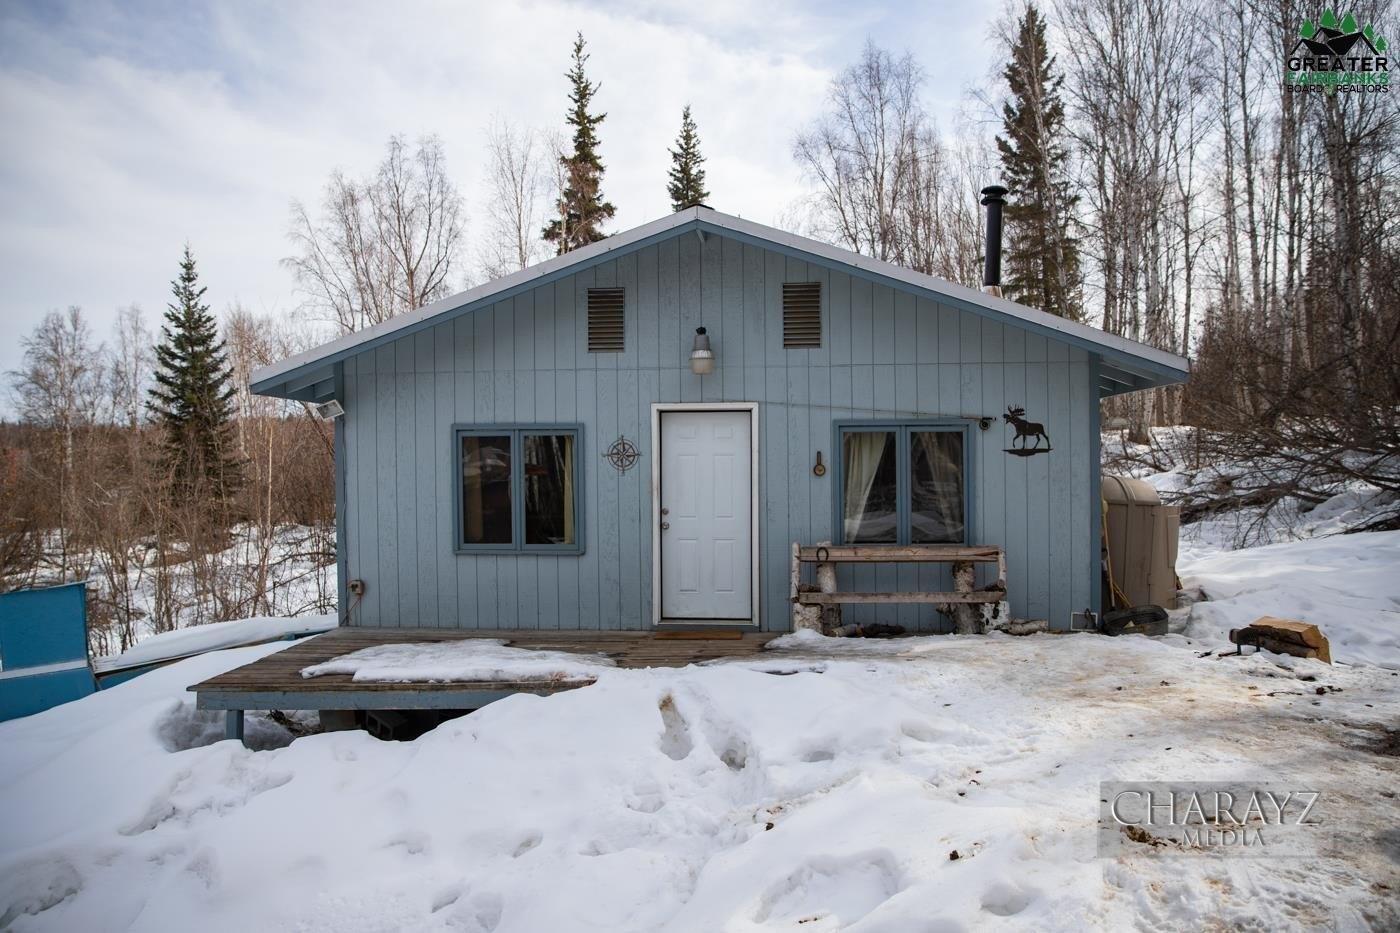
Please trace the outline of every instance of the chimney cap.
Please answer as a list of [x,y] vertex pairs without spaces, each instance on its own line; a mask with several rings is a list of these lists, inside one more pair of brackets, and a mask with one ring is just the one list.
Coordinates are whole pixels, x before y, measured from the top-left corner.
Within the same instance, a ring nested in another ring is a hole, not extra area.
[[1008,189],[999,185],[990,185],[981,189],[982,197],[981,204],[986,205],[993,203],[1001,203],[1004,197],[1008,193]]

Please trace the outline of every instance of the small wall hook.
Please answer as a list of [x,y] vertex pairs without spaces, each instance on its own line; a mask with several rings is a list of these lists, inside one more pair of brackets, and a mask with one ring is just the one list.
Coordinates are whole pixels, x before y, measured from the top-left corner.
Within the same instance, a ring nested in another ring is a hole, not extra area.
[[825,475],[826,471],[826,467],[823,462],[822,458],[822,454],[819,449],[816,454],[816,459],[812,471],[814,475],[820,477]]

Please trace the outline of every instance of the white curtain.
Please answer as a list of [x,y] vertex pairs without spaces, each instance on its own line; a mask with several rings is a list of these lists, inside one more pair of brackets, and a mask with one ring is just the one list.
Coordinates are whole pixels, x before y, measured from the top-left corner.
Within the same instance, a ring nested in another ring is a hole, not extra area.
[[574,509],[575,495],[574,482],[575,478],[573,437],[565,435],[558,438],[564,453],[562,460],[563,482],[564,533],[563,544],[575,544],[575,513]]
[[869,497],[878,472],[889,437],[889,432],[848,432],[843,437],[844,451],[843,475],[845,479],[844,502],[844,541],[859,541],[859,530]]

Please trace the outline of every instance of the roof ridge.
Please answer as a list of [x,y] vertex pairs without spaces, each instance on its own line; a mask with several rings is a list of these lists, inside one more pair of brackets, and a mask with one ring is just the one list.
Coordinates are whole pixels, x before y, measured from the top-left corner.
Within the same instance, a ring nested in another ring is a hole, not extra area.
[[753,242],[762,247],[795,254],[904,288],[917,290],[960,310],[1005,320],[1030,331],[1081,346],[1119,362],[1139,364],[1163,384],[1183,380],[1191,367],[1185,357],[947,280],[703,206],[694,206],[618,233],[591,244],[439,300],[360,331],[349,333],[276,363],[261,367],[252,374],[252,388],[255,392],[294,397],[289,393],[332,380],[332,364],[437,323],[437,318],[454,312],[462,314],[557,279],[575,267],[604,261],[609,255],[627,253],[693,229]]

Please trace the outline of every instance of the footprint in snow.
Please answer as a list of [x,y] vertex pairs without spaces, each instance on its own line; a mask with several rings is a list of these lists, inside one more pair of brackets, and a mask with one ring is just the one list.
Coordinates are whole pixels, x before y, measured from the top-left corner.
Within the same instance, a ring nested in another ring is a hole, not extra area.
[[519,858],[539,845],[542,841],[542,835],[538,832],[533,832],[522,839],[516,846],[511,854],[511,858]]
[[770,886],[761,897],[752,919],[756,923],[782,929],[828,917],[834,918],[841,929],[854,924],[894,896],[903,888],[899,871],[889,853],[875,852],[843,857],[820,856],[809,859],[780,881]]
[[9,865],[0,882],[0,929],[9,930],[14,922],[23,916],[37,916],[79,894],[83,889],[83,879],[71,861],[63,857],[46,857]]
[[420,855],[426,852],[430,843],[430,836],[426,833],[410,831],[398,834],[392,837],[382,847],[388,849],[401,847],[408,855]]
[[1024,911],[1035,897],[1034,893],[1016,885],[1003,881],[997,881],[990,885],[982,896],[980,905],[982,910],[999,917],[1013,916]]
[[659,789],[651,789],[638,789],[628,795],[624,802],[625,806],[632,811],[645,814],[652,814],[658,812],[667,804],[664,793]]
[[436,913],[456,903],[465,891],[460,885],[453,885],[439,891],[434,897],[430,906],[430,912]]
[[503,901],[499,894],[487,892],[468,894],[466,889],[460,886],[452,886],[439,892],[432,902],[432,914],[447,912],[447,924],[450,928],[468,933],[492,933],[499,925],[503,912]]
[[661,751],[673,760],[679,761],[687,757],[693,749],[694,745],[687,722],[678,709],[673,695],[668,693],[661,698],[658,707],[663,726],[659,746]]

